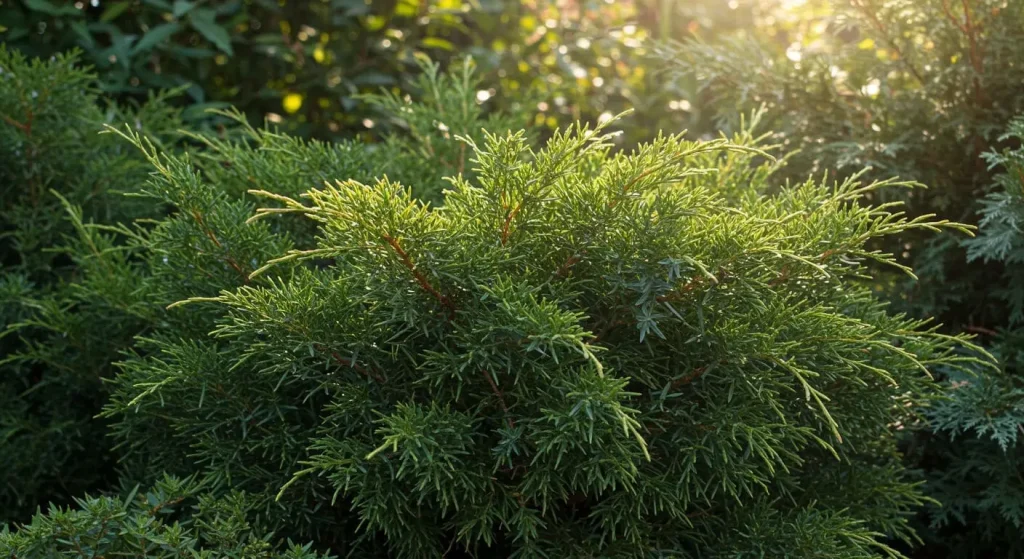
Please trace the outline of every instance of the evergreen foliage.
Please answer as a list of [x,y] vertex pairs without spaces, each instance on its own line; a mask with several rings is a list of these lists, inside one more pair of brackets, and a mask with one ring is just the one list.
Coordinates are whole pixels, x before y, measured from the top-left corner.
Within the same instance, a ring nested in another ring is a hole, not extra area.
[[58,508],[36,515],[29,524],[14,532],[8,530],[0,531],[0,555],[13,558],[69,558],[84,559],[96,557],[194,558],[271,559],[328,559],[309,550],[310,546],[280,545],[255,532],[245,517],[250,507],[246,494],[235,493],[217,500],[203,493],[200,485],[191,480],[167,477],[156,482],[151,490],[140,493],[137,487],[122,498],[105,497],[77,498],[75,508]]
[[[21,517],[48,500],[62,501],[104,482],[110,470],[103,423],[92,420],[102,404],[100,381],[111,373],[111,363],[139,329],[131,277],[122,273],[126,261],[98,235],[79,235],[86,220],[119,221],[159,214],[153,205],[135,203],[121,196],[144,180],[150,171],[143,158],[113,137],[96,135],[105,122],[129,122],[157,143],[169,141],[180,124],[177,113],[167,107],[162,96],[141,107],[100,106],[90,73],[75,66],[76,55],[54,57],[50,62],[30,61],[0,45],[0,471],[5,472],[0,487],[0,520]],[[117,284],[108,297],[94,297],[89,283],[97,280]],[[77,206],[68,219],[65,208],[70,202]],[[91,270],[84,281],[81,270]]]
[[934,429],[941,436],[930,444],[931,486],[935,495],[947,506],[933,511],[933,525],[944,530],[950,554],[960,557],[1024,557],[1024,543],[1019,536],[1024,526],[1024,427],[1024,387],[1021,347],[1024,321],[1021,286],[1024,239],[1019,224],[1024,215],[1024,151],[1019,146],[1024,137],[1024,120],[1018,119],[1012,122],[1003,140],[1011,140],[1017,147],[985,154],[990,166],[998,171],[991,192],[982,200],[979,236],[965,242],[968,259],[984,261],[990,270],[988,289],[989,296],[1001,301],[1004,311],[998,331],[992,332],[994,353],[1000,357],[1005,374],[970,377],[952,375],[949,398],[935,406],[930,414]]
[[[933,530],[926,530],[922,557],[1022,557],[1019,519],[1024,497],[1020,489],[1021,465],[1016,445],[1021,416],[1017,325],[1024,296],[1016,285],[1014,247],[1019,242],[1015,150],[1020,145],[1019,126],[1004,136],[1006,124],[1024,108],[1022,57],[1024,53],[1024,3],[998,0],[826,0],[810,3],[798,25],[773,35],[760,28],[747,33],[666,47],[682,71],[704,83],[707,107],[726,119],[732,109],[765,103],[768,122],[786,138],[785,145],[802,150],[790,160],[791,177],[829,170],[841,178],[870,165],[872,178],[897,176],[927,184],[928,192],[879,192],[875,200],[903,200],[912,216],[927,212],[981,226],[978,238],[966,242],[955,235],[916,231],[891,237],[883,247],[916,270],[922,281],[907,281],[875,271],[875,286],[899,309],[919,317],[935,317],[950,332],[965,331],[983,335],[985,343],[1001,360],[1005,374],[991,376],[981,369],[971,378],[937,368],[953,390],[931,413],[933,432],[914,439],[907,448],[914,465],[928,471],[930,494],[947,508],[928,511]],[[997,179],[992,172],[1005,169]]]
[[[30,62],[0,46],[0,471],[11,472],[0,491],[0,553],[17,557],[103,556],[366,557],[494,556],[499,557],[896,557],[916,540],[913,514],[925,506],[932,522],[925,548],[959,556],[1021,555],[1020,427],[1024,412],[1017,351],[1024,298],[1018,292],[1024,120],[1000,138],[994,128],[1020,107],[1007,81],[1014,71],[1016,6],[935,1],[945,20],[915,19],[919,4],[858,0],[834,23],[839,41],[820,40],[820,53],[770,53],[747,91],[715,90],[739,106],[750,99],[768,106],[730,137],[696,143],[674,134],[620,152],[615,120],[556,132],[540,149],[522,128],[531,116],[526,98],[508,114],[486,113],[471,62],[446,72],[422,61],[410,97],[388,90],[362,97],[401,131],[379,143],[309,141],[249,125],[240,110],[215,110],[225,129],[180,132],[182,118],[161,95],[138,107],[105,106],[73,56]],[[750,61],[728,48],[693,42],[678,50],[693,61],[705,57],[711,91]],[[992,180],[990,169],[999,169],[981,207],[980,236],[965,241],[956,218]],[[966,325],[985,336],[1004,370],[992,373],[991,356],[954,332]],[[939,296],[934,279],[912,288],[912,265],[966,291]],[[764,114],[792,138],[773,146],[754,132]],[[885,178],[897,171],[938,184],[943,196],[923,197],[914,183]],[[999,284],[996,304],[969,290],[983,278]],[[821,100],[790,91],[822,78]],[[906,467],[899,443],[910,440],[910,459],[931,484]],[[960,167],[992,147],[990,166]],[[820,121],[813,110],[861,107]],[[928,163],[926,148],[945,157],[932,175]],[[927,108],[971,113],[934,120]],[[927,62],[907,56],[918,39]],[[772,158],[795,142],[807,149]],[[929,438],[904,436],[930,424]],[[952,386],[942,395],[932,372]],[[949,262],[972,261],[964,274]]]
[[[152,149],[161,149],[181,123],[160,98],[140,109],[102,108],[91,85],[91,73],[75,68],[75,57],[61,57],[44,64],[4,50],[0,52],[0,113],[5,119],[0,134],[4,239],[0,246],[4,267],[0,281],[3,357],[0,363],[0,468],[6,475],[0,491],[0,520],[24,520],[43,502],[68,503],[71,496],[103,489],[114,480],[105,421],[94,419],[107,395],[102,381],[113,376],[113,365],[137,336],[173,324],[179,335],[204,335],[212,326],[199,315],[168,316],[162,307],[178,299],[239,286],[254,264],[312,238],[311,226],[257,233],[242,224],[253,210],[244,199],[246,188],[267,188],[292,196],[337,176],[368,180],[385,174],[419,182],[417,193],[430,200],[440,197],[442,172],[464,165],[465,151],[457,146],[453,134],[479,137],[483,124],[499,129],[522,127],[522,116],[483,115],[475,97],[476,77],[469,61],[450,74],[441,74],[437,65],[424,62],[417,101],[385,94],[368,98],[388,110],[410,132],[381,144],[309,142],[249,127],[238,112],[218,113],[236,124],[222,134],[184,134],[200,148],[188,158],[197,174],[190,190],[138,190],[153,171],[153,161],[114,134],[99,134],[104,123],[127,123],[136,136],[142,129],[168,132],[141,136]],[[172,240],[185,242],[186,254],[169,261],[161,248]],[[173,219],[153,222],[136,218],[161,219],[171,207],[176,212]]]
[[[1024,67],[1017,62],[1024,53],[1024,33],[1019,23],[1024,16],[1024,4],[999,0],[826,0],[824,16],[803,21],[803,28],[790,33],[788,45],[754,33],[705,41],[691,41],[665,50],[682,71],[695,74],[709,96],[708,107],[722,117],[724,126],[735,109],[766,104],[770,123],[789,147],[802,151],[791,159],[791,176],[798,178],[828,170],[842,177],[871,166],[873,178],[900,176],[928,185],[928,193],[889,194],[901,197],[915,213],[934,213],[974,223],[975,200],[991,180],[980,154],[996,145],[1006,123],[1024,108],[1019,84],[1024,77]],[[906,308],[916,314],[940,316],[947,326],[986,325],[1000,310],[984,300],[976,287],[985,270],[980,266],[967,267],[955,237],[893,237],[893,253],[907,253],[906,261],[929,273],[925,282],[903,282],[893,297],[897,302],[909,297]]]
[[[266,201],[262,209],[226,194],[187,157],[164,152],[132,132],[125,131],[156,169],[144,192],[176,207],[168,219],[122,233],[149,271],[142,280],[155,303],[170,304],[162,323],[145,335],[115,378],[106,411],[132,479],[193,474],[214,496],[242,490],[255,499],[249,518],[257,531],[315,541],[317,547],[355,556],[434,557],[448,550],[491,556],[637,557],[680,553],[715,557],[896,556],[882,538],[913,539],[906,516],[923,498],[901,465],[894,432],[914,420],[933,389],[926,368],[978,366],[979,357],[926,323],[891,313],[858,282],[872,263],[900,266],[892,256],[865,247],[873,239],[910,230],[960,227],[859,203],[877,189],[910,185],[891,182],[800,183],[768,198],[758,192],[778,163],[765,159],[753,134],[699,144],[666,135],[629,153],[611,153],[605,128],[575,127],[533,150],[521,131],[466,139],[473,173],[454,177],[442,207],[416,201],[410,189],[387,177],[365,182],[342,178],[295,198],[295,183],[251,191]],[[311,221],[317,237],[301,236],[292,221]]]

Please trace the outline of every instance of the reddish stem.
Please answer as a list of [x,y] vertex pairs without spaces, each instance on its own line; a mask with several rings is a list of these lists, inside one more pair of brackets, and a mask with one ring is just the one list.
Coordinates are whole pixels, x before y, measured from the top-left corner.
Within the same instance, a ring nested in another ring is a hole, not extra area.
[[861,2],[856,0],[851,2],[871,23],[882,36],[907,68],[922,85],[925,83],[924,78],[905,56],[893,37],[888,32],[885,26],[878,17],[876,12]]
[[994,330],[980,326],[966,326],[964,330],[971,332],[979,333],[992,336],[998,336],[998,332]]
[[419,285],[441,303],[448,311],[448,316],[449,320],[454,319],[456,309],[449,299],[439,292],[426,278],[413,262],[409,256],[401,247],[397,240],[391,236],[384,234],[383,238],[393,249],[398,255],[406,268],[410,270]]
[[23,131],[27,135],[31,135],[31,120],[26,124],[16,121],[10,117],[6,115],[0,114],[0,119],[13,126]]
[[687,293],[697,288],[701,282],[701,277],[699,276],[693,278],[686,284],[677,291],[664,295],[659,296],[655,299],[659,302],[665,302],[675,300]]
[[708,370],[708,366],[703,366],[695,369],[686,375],[675,381],[670,385],[673,390],[680,388],[693,382],[698,379]]
[[491,375],[487,370],[483,370],[482,374],[487,381],[496,397],[498,398],[499,404],[506,415],[506,420],[510,427],[514,428],[515,424],[505,400],[503,394],[495,382]]
[[510,227],[511,223],[520,211],[523,205],[522,200],[506,217],[502,228],[501,237],[501,243],[503,247],[506,243],[510,234]]
[[573,254],[560,266],[556,272],[556,277],[563,277],[568,274],[569,270],[583,259],[581,255]]
[[[200,227],[205,235],[210,239],[219,250],[223,250],[223,246],[217,238],[214,232],[207,226],[203,217],[199,212],[194,210],[192,213],[194,219]],[[243,283],[247,284],[250,283],[249,275],[245,271],[230,255],[226,254],[223,257],[224,261],[241,275]]]

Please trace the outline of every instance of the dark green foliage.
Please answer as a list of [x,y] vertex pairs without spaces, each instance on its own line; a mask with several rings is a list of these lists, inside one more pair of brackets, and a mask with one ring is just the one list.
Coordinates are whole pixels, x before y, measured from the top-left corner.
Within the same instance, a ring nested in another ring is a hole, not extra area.
[[[959,557],[1024,557],[1024,543],[1019,536],[1024,526],[1024,410],[1024,356],[1021,352],[1024,321],[1022,284],[1024,235],[1017,225],[1024,216],[1024,151],[1018,147],[985,154],[992,169],[998,169],[992,190],[982,201],[979,236],[965,242],[968,258],[985,262],[991,270],[986,287],[989,297],[1002,301],[1003,314],[997,323],[1003,325],[998,331],[990,332],[994,351],[1004,366],[1004,374],[979,377],[952,375],[949,398],[935,406],[930,414],[934,430],[939,434],[930,447],[931,471],[933,492],[947,507],[933,511],[933,524],[947,533],[952,555]],[[1024,119],[1012,122],[1006,135],[1000,140],[1011,140],[1017,147],[1024,138]],[[974,526],[974,530],[964,531],[962,526]]]
[[[133,477],[148,478],[157,470],[198,477],[214,495],[243,490],[259,500],[250,517],[258,528],[358,556],[433,557],[448,549],[489,556],[639,557],[680,552],[715,557],[804,556],[815,549],[836,558],[892,555],[879,538],[912,539],[905,516],[922,498],[900,465],[893,428],[915,420],[918,402],[932,392],[926,366],[970,367],[977,358],[957,352],[960,343],[915,320],[895,316],[853,281],[870,262],[891,263],[893,258],[864,248],[874,238],[912,229],[949,226],[861,206],[864,195],[896,183],[800,184],[768,199],[738,185],[765,179],[774,163],[763,161],[750,134],[702,144],[665,136],[628,154],[610,154],[605,132],[582,128],[556,135],[543,150],[531,150],[523,134],[496,134],[471,142],[473,177],[456,177],[442,207],[430,210],[393,180],[340,180],[293,199],[294,186],[254,191],[269,203],[250,219],[250,203],[223,195],[189,161],[136,140],[159,171],[145,187],[178,209],[139,238],[137,250],[153,269],[146,288],[170,305],[166,319],[123,364],[106,411]],[[315,244],[285,235],[303,215],[318,227]]]
[[[403,139],[393,137],[380,144],[309,142],[246,126],[237,112],[220,113],[239,125],[224,134],[186,134],[202,147],[186,160],[195,162],[189,183],[170,189],[141,189],[151,173],[174,173],[151,152],[144,154],[113,134],[99,134],[103,123],[129,123],[129,131],[175,129],[180,121],[157,100],[139,111],[100,110],[88,73],[75,69],[71,58],[29,63],[18,55],[3,52],[0,104],[10,122],[2,124],[4,228],[10,230],[0,245],[5,265],[0,281],[0,310],[3,314],[0,408],[0,467],[7,475],[0,490],[0,520],[25,519],[34,508],[49,501],[66,504],[70,496],[106,487],[114,474],[105,421],[94,419],[106,395],[101,381],[113,375],[112,363],[132,345],[133,337],[173,326],[178,335],[205,335],[213,325],[203,313],[167,314],[163,308],[176,300],[242,286],[256,265],[292,247],[312,244],[313,227],[254,228],[243,225],[254,209],[244,198],[246,188],[263,188],[293,196],[339,177],[367,180],[384,174],[418,183],[417,193],[426,199],[440,199],[443,172],[465,165],[466,155],[452,135],[480,137],[483,124],[500,129],[522,126],[520,116],[482,115],[475,97],[475,78],[469,61],[453,74],[439,74],[438,66],[424,63],[417,102],[388,96],[371,97],[411,130]],[[156,223],[130,220],[143,217],[163,218],[173,208],[173,217]],[[159,137],[149,134],[146,145],[153,151],[161,145]],[[32,114],[30,130],[20,119]],[[146,342],[134,351],[146,352]]]
[[[115,138],[97,135],[105,122],[126,122],[149,133],[155,143],[171,138],[180,121],[159,97],[139,108],[100,107],[90,73],[75,67],[75,56],[61,56],[48,63],[28,60],[0,45],[0,472],[0,521],[23,516],[48,499],[64,503],[71,496],[96,487],[110,472],[103,422],[91,420],[101,406],[100,380],[111,372],[110,363],[129,342],[145,319],[125,257],[102,233],[85,233],[84,220],[118,221],[159,214],[159,207],[127,201],[121,194],[137,187],[150,171],[143,158]],[[97,281],[111,284],[102,297],[93,288]],[[70,202],[77,206],[69,217],[65,208]]]
[[122,498],[108,497],[85,497],[75,499],[75,507],[51,509],[47,514],[38,513],[30,523],[12,532],[9,527],[0,533],[0,555],[13,558],[58,558],[131,557],[164,558],[309,559],[328,558],[310,550],[310,546],[284,545],[254,530],[246,518],[252,508],[249,496],[238,492],[216,499],[204,494],[201,486],[193,481],[167,477],[156,482],[151,491],[139,492],[137,487]]
[[930,189],[919,192],[879,192],[877,200],[904,200],[911,215],[934,214],[980,226],[978,238],[966,241],[957,235],[916,232],[894,236],[883,246],[916,270],[920,282],[875,273],[874,288],[891,300],[897,309],[943,322],[945,331],[978,333],[1002,363],[1003,374],[991,376],[982,369],[973,378],[936,368],[953,389],[930,413],[935,431],[918,437],[906,448],[914,465],[924,470],[932,481],[929,492],[946,507],[930,511],[923,556],[974,557],[1021,557],[1022,470],[1018,440],[1022,415],[1018,325],[1024,304],[1019,267],[1019,164],[1020,126],[1004,136],[1006,124],[1023,109],[1024,3],[999,0],[829,0],[809,2],[799,23],[789,28],[757,28],[745,34],[694,41],[667,49],[685,71],[704,85],[709,108],[725,118],[733,108],[766,104],[769,125],[780,131],[780,142],[803,151],[792,158],[789,176],[802,180],[809,172],[829,172],[841,177],[872,165],[871,177],[897,176],[926,184]]

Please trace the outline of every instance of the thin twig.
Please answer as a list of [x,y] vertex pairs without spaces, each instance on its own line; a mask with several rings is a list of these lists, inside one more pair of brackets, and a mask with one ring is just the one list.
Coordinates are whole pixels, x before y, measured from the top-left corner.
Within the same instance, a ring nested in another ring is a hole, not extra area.
[[997,336],[1000,334],[996,331],[985,327],[979,326],[975,326],[966,326],[965,329],[966,331],[978,333],[993,336]]
[[[342,357],[335,351],[329,351],[330,356],[339,364],[356,370],[357,372],[382,384],[386,382],[383,376],[376,372],[371,372],[364,367],[358,364],[355,360]],[[323,352],[327,351],[325,347],[321,345],[316,345],[317,349]]]
[[442,294],[439,290],[432,285],[417,267],[395,238],[385,234],[383,238],[392,248],[400,258],[406,268],[410,270],[419,285],[441,303],[448,311],[448,316],[449,320],[454,319],[456,309],[449,299]]
[[510,234],[510,226],[515,217],[518,215],[523,205],[524,201],[520,201],[512,211],[508,213],[504,222],[501,233],[501,243],[503,247],[506,243]]
[[[218,250],[224,250],[222,245],[211,228],[207,226],[203,217],[199,212],[194,210],[192,216],[203,232],[214,244]],[[223,256],[223,260],[240,274],[245,284],[249,284],[250,280],[249,275],[230,255],[225,253]]]
[[511,428],[515,428],[515,423],[512,417],[509,409],[507,405],[502,392],[497,385],[488,370],[483,370],[482,374],[487,381],[491,388],[493,393],[497,396],[500,405],[506,416],[506,420]]
[[686,375],[675,381],[671,384],[671,389],[676,390],[693,382],[701,377],[708,370],[708,366],[702,366],[695,369]]
[[4,114],[0,114],[0,119],[9,124],[21,130],[27,134],[31,134],[31,123],[26,124],[16,121],[10,117]]
[[889,34],[887,29],[878,17],[876,12],[865,5],[859,0],[852,0],[852,5],[862,12],[862,13],[885,39],[888,44],[906,67],[922,85],[926,84],[924,78],[903,53],[893,37]]

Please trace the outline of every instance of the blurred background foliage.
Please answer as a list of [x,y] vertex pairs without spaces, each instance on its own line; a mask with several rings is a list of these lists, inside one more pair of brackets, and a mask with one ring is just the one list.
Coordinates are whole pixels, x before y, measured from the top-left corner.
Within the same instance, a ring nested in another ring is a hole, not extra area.
[[653,58],[658,41],[721,36],[753,29],[773,29],[783,43],[803,19],[783,0],[85,0],[0,0],[0,41],[28,55],[46,58],[75,47],[84,51],[83,60],[95,67],[103,91],[118,101],[143,99],[153,89],[184,88],[185,120],[193,123],[210,107],[236,106],[257,125],[267,118],[287,133],[321,139],[380,134],[386,126],[361,96],[384,89],[402,93],[418,71],[417,55],[425,55],[443,64],[470,55],[480,65],[484,86],[478,93],[479,103],[505,109],[521,98],[535,100],[533,124],[548,131],[575,119],[594,121],[631,109],[635,112],[622,121],[623,142],[634,143],[666,130],[688,129],[696,135],[714,133],[718,127],[714,113],[699,103],[701,88],[697,80],[670,76]]
[[[641,138],[660,128],[677,129],[688,119],[684,110],[668,111],[673,92],[658,90],[656,77],[640,62],[648,53],[645,39],[653,35],[672,36],[678,29],[666,27],[659,2],[453,0],[0,0],[0,40],[30,56],[48,57],[75,47],[85,52],[84,60],[96,68],[102,90],[118,99],[143,97],[154,89],[184,88],[192,117],[209,107],[234,105],[257,124],[267,118],[289,133],[322,139],[380,132],[381,124],[361,96],[384,88],[400,93],[418,69],[415,58],[421,53],[442,64],[471,54],[486,77],[477,101],[499,107],[511,102],[503,96],[536,98],[535,124],[550,130],[569,119],[594,119],[634,107],[637,113],[625,123],[631,133]],[[708,22],[719,20],[697,9]]]

